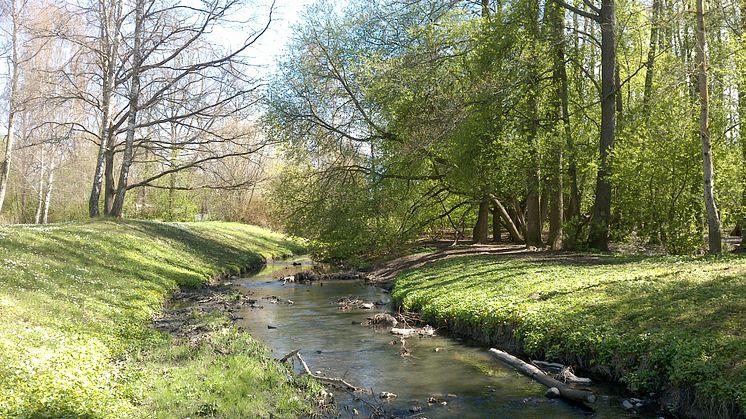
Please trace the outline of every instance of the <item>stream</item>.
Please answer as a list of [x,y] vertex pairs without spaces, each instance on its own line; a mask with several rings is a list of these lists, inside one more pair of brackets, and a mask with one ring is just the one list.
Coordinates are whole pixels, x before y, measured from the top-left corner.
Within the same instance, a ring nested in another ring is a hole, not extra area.
[[[606,418],[632,417],[621,407],[622,397],[603,395],[615,392],[610,388],[593,387],[594,391],[600,395],[592,410],[563,401],[544,397],[545,387],[501,364],[490,356],[485,348],[470,346],[450,337],[408,338],[405,343],[412,356],[401,357],[399,339],[384,328],[367,327],[359,324],[376,313],[392,310],[391,298],[383,289],[365,284],[361,281],[328,281],[310,284],[284,283],[276,279],[312,268],[313,264],[307,257],[285,260],[270,261],[260,272],[234,283],[245,293],[249,293],[260,308],[247,308],[238,324],[271,348],[277,359],[299,347],[311,370],[329,377],[343,378],[356,386],[373,390],[375,396],[384,391],[399,395],[395,399],[383,401],[374,396],[365,397],[369,402],[382,404],[387,414],[400,417],[437,418],[576,418],[583,417]],[[337,390],[334,394],[340,417],[351,417],[359,411],[360,417],[368,417],[372,411],[369,405]],[[371,302],[384,302],[372,310],[358,309],[342,311],[335,301],[344,297],[352,297]],[[444,403],[427,403],[431,397]],[[270,296],[279,297],[280,302],[274,303]],[[285,300],[292,300],[293,304],[281,303]]]

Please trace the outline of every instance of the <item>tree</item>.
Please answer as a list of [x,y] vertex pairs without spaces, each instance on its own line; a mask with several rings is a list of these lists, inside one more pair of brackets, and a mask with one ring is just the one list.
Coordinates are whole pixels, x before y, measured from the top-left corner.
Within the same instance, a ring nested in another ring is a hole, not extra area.
[[613,148],[616,136],[616,113],[617,109],[616,98],[617,85],[616,78],[617,74],[616,67],[617,56],[616,51],[616,7],[615,0],[603,0],[600,7],[594,5],[589,1],[583,2],[592,11],[587,11],[568,4],[560,0],[556,0],[564,7],[599,24],[601,31],[601,90],[600,94],[601,110],[601,132],[599,146],[599,166],[596,179],[595,198],[592,210],[588,242],[590,247],[605,251],[608,249],[612,199],[611,172],[610,156]]
[[720,218],[714,195],[714,173],[712,149],[709,126],[709,107],[707,55],[707,47],[704,17],[704,5],[703,0],[696,0],[696,36],[697,40],[696,55],[698,89],[700,102],[700,137],[702,146],[704,185],[704,200],[707,213],[709,252],[713,254],[721,253],[721,231]]
[[8,187],[10,168],[11,168],[15,139],[15,129],[16,117],[20,100],[19,95],[20,66],[23,59],[20,54],[21,32],[21,14],[26,3],[22,0],[9,0],[9,6],[8,15],[10,19],[10,35],[11,39],[10,43],[11,55],[9,61],[9,88],[7,108],[7,127],[5,139],[4,157],[0,169],[0,211],[2,211]]

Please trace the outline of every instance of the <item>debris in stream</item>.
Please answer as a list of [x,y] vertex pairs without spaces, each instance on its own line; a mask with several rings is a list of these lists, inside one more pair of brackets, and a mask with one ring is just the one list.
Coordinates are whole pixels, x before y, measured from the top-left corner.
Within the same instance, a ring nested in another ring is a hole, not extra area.
[[388,313],[376,313],[373,317],[369,317],[365,323],[365,325],[378,325],[391,326],[395,327],[398,323],[398,321],[395,317]]
[[356,271],[350,271],[330,273],[320,273],[308,270],[296,273],[295,276],[295,281],[299,283],[308,283],[319,282],[323,280],[356,280],[363,279],[366,277],[363,273]]
[[386,391],[379,393],[379,397],[382,399],[387,400],[393,399],[399,397],[395,394],[390,392],[384,392]]
[[405,337],[417,336],[424,337],[430,337],[435,336],[435,330],[432,326],[426,325],[421,328],[392,328],[391,331],[392,334]]
[[276,296],[265,296],[261,298],[267,301],[271,304],[286,304],[291,305],[295,303],[292,300],[286,299]]
[[566,366],[562,364],[534,360],[530,363],[546,372],[554,373],[554,378],[565,383],[589,386],[593,382],[588,378],[576,376],[572,367]]
[[404,358],[407,357],[411,356],[411,355],[410,351],[406,348],[406,341],[404,338],[400,338],[400,341],[401,345],[399,351],[399,355]]
[[337,300],[336,302],[339,306],[339,310],[345,311],[353,309],[364,309],[369,310],[374,308],[376,304],[372,303],[366,302],[360,299],[352,297],[344,297]]

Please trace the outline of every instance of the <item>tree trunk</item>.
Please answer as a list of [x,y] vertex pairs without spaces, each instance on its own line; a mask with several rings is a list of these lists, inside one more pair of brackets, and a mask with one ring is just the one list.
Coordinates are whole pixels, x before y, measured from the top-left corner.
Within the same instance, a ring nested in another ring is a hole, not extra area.
[[499,213],[502,218],[505,225],[511,237],[511,240],[515,243],[522,243],[523,240],[518,228],[514,222],[512,218],[506,209],[498,199],[493,197],[492,201],[496,209]]
[[[528,99],[529,124],[527,132],[529,155],[529,161],[527,167],[526,225],[526,245],[542,247],[542,220],[540,196],[539,156],[538,155],[537,134],[539,127],[539,78],[537,65],[538,59],[538,46],[532,46],[531,62],[527,67],[529,88]],[[538,25],[538,2],[531,2],[532,11],[530,18],[529,29],[532,33],[535,42],[539,42],[540,36]]]
[[0,172],[0,212],[2,211],[7,191],[8,182],[14,147],[14,137],[17,95],[18,94],[19,68],[18,42],[19,20],[18,12],[16,8],[16,0],[10,0],[11,36],[11,60],[10,89],[8,99],[7,134],[5,145],[5,153]]
[[[741,145],[742,157],[742,164],[746,166],[746,62],[742,61],[738,61],[737,69],[738,83],[738,109],[739,131],[739,140]],[[741,250],[746,250],[746,168],[742,167],[741,171],[742,193],[741,216],[739,225],[742,238],[740,246]],[[742,45],[746,44],[746,0],[740,0],[740,13],[741,17],[740,36]]]
[[96,217],[100,215],[99,203],[105,176],[106,176],[105,211],[108,215],[111,209],[113,194],[113,151],[114,141],[111,129],[111,111],[112,103],[111,96],[114,89],[114,84],[119,36],[118,24],[122,6],[117,2],[113,4],[105,4],[102,0],[99,5],[99,14],[101,18],[100,48],[102,52],[101,63],[102,73],[100,137],[100,142],[91,191],[89,198],[89,217]]
[[479,204],[478,219],[473,231],[473,239],[475,243],[487,243],[489,235],[489,197],[484,197]]
[[[551,41],[554,48],[553,81],[555,90],[553,100],[555,118],[557,123],[561,123],[564,133],[564,142],[572,141],[569,124],[569,116],[567,112],[567,79],[565,66],[564,35],[564,8],[555,2],[547,3],[551,35]],[[563,187],[563,148],[562,141],[554,140],[552,146],[552,168],[550,186],[551,203],[550,208],[548,245],[555,251],[562,247],[563,235],[564,208]]]
[[125,196],[127,191],[129,171],[134,159],[134,139],[136,128],[140,89],[140,67],[142,63],[141,46],[144,12],[144,0],[136,0],[135,7],[135,28],[132,55],[132,68],[129,97],[129,112],[127,120],[125,147],[123,154],[116,193],[111,212],[111,215],[122,219]]
[[697,38],[696,58],[697,62],[698,86],[700,102],[700,137],[702,146],[704,177],[704,200],[707,213],[709,249],[709,253],[718,255],[721,251],[721,228],[719,215],[714,195],[714,174],[712,150],[709,128],[709,102],[706,47],[706,41],[704,19],[704,7],[703,0],[696,0],[696,22],[697,28],[696,32]]
[[49,210],[51,203],[51,199],[53,187],[54,177],[54,173],[56,169],[55,164],[54,158],[53,156],[48,169],[47,178],[47,187],[44,200],[44,205],[42,215],[42,224],[48,224],[49,214]]
[[646,67],[646,72],[643,96],[643,116],[647,118],[649,115],[649,106],[653,88],[655,61],[659,39],[659,19],[661,4],[661,0],[653,0],[652,7],[650,36]]
[[601,73],[602,84],[601,103],[601,134],[599,150],[600,159],[596,183],[596,194],[593,208],[588,241],[589,247],[608,252],[609,229],[612,197],[612,190],[610,181],[611,171],[609,155],[615,143],[616,126],[615,79],[616,71],[615,0],[603,0],[600,12],[601,36]]
[[40,155],[40,161],[39,178],[37,194],[37,207],[34,220],[34,224],[40,224],[42,218],[44,195],[44,176],[46,167],[45,166],[45,157],[44,148],[42,144]]
[[496,205],[493,205],[492,214],[492,222],[493,242],[498,244],[501,240],[501,232],[500,213]]

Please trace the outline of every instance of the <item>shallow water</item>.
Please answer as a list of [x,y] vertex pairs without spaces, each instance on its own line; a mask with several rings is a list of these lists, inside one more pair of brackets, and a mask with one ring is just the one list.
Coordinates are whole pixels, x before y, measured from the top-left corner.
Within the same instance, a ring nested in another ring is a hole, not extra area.
[[[485,348],[473,347],[447,337],[409,338],[405,343],[412,356],[403,358],[399,354],[399,340],[386,329],[375,329],[359,324],[374,314],[391,309],[389,295],[379,288],[367,285],[359,281],[336,281],[310,285],[286,284],[276,279],[312,267],[308,259],[273,261],[257,274],[240,281],[241,290],[252,294],[262,308],[247,309],[239,325],[248,329],[253,336],[266,343],[278,358],[298,348],[312,371],[331,377],[340,377],[359,387],[373,389],[375,395],[385,391],[399,395],[391,402],[368,398],[375,403],[381,403],[388,414],[405,417],[432,418],[577,418],[581,417],[614,418],[630,416],[621,407],[622,398],[601,396],[593,406],[593,411],[559,400],[551,400],[544,397],[545,388],[492,359]],[[365,418],[370,411],[368,406],[339,391],[335,396],[341,417],[351,417],[353,407]],[[340,311],[336,302],[340,298],[349,296],[371,302],[382,301],[388,304],[369,310]],[[292,300],[294,304],[272,303],[269,296]],[[446,401],[447,405],[427,404],[430,396]],[[413,413],[409,410],[420,406],[421,411]],[[293,261],[300,261],[302,266],[292,266]]]

